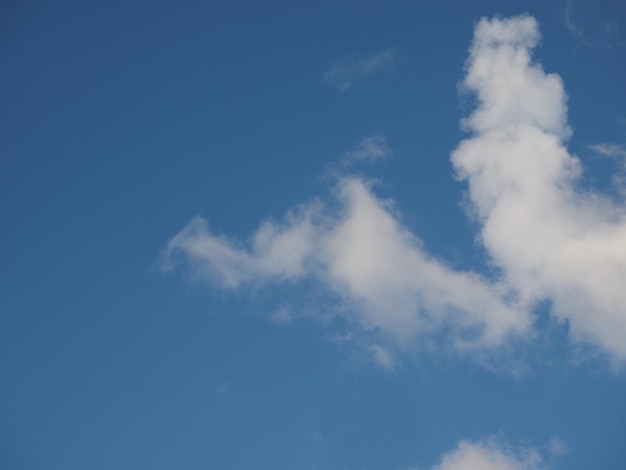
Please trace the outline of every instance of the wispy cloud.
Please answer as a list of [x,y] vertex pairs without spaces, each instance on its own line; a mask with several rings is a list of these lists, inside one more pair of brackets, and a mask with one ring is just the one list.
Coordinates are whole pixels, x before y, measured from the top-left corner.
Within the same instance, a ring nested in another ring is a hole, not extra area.
[[390,48],[367,58],[357,59],[344,58],[335,63],[324,75],[324,81],[330,86],[342,91],[350,89],[355,81],[361,78],[392,69],[396,60],[396,54],[394,49]]
[[557,436],[553,436],[550,440],[548,444],[547,449],[548,453],[552,456],[560,456],[569,453],[569,447],[562,439]]
[[362,161],[368,161],[372,162],[378,160],[390,157],[393,153],[390,147],[388,146],[386,136],[381,133],[376,133],[365,138],[358,143],[356,147],[346,152],[345,157],[345,162]]
[[393,369],[395,364],[395,360],[392,353],[386,348],[378,344],[372,344],[370,347],[370,352],[373,360],[377,363],[383,367],[387,369]]
[[[336,304],[328,306],[333,315],[341,316],[377,362],[391,367],[397,354],[422,348],[444,348],[478,357],[511,347],[514,339],[533,338],[533,311],[542,301],[551,301],[553,318],[568,322],[572,340],[595,344],[617,364],[626,363],[626,288],[626,207],[602,195],[577,190],[582,171],[581,162],[566,150],[564,143],[572,132],[567,122],[567,98],[559,75],[546,73],[532,58],[532,50],[541,40],[537,22],[530,16],[480,21],[476,28],[462,88],[477,97],[477,108],[462,123],[472,136],[461,142],[451,157],[457,179],[468,182],[468,206],[479,225],[479,239],[498,275],[489,279],[472,272],[455,270],[429,253],[419,237],[404,226],[394,202],[377,197],[371,182],[355,175],[338,176],[331,196],[305,203],[287,213],[281,221],[265,220],[246,245],[211,231],[203,218],[195,218],[171,240],[163,253],[163,268],[171,268],[182,260],[191,276],[229,290],[272,285],[286,289],[298,282],[309,281],[330,293]],[[378,143],[363,146],[360,159],[385,153],[386,143],[378,137]],[[602,146],[597,151],[615,152],[617,148]]]
[[605,156],[611,157],[626,158],[626,145],[622,144],[610,143],[601,143],[597,144],[591,145],[588,148],[595,152]]

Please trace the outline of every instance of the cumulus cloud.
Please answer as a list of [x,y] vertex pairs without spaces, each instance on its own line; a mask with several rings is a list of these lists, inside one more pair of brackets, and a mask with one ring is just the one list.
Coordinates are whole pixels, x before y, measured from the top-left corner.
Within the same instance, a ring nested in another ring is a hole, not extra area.
[[566,151],[564,143],[571,132],[566,121],[567,99],[560,76],[547,73],[531,59],[531,51],[537,44],[540,37],[537,23],[532,17],[525,16],[509,19],[481,20],[476,29],[463,86],[478,98],[478,107],[463,123],[473,135],[459,145],[452,155],[452,161],[458,178],[468,182],[470,207],[481,225],[480,238],[494,264],[501,269],[506,282],[529,308],[546,299],[551,300],[553,316],[568,321],[573,337],[597,344],[618,361],[626,360],[626,288],[626,207],[598,194],[582,191],[578,186],[582,171],[580,160]]
[[[227,289],[234,289],[249,285],[285,284],[312,278],[342,299],[336,310],[360,330],[401,349],[411,348],[419,337],[445,331],[456,350],[469,351],[500,347],[509,336],[527,332],[530,326],[529,315],[504,299],[505,292],[501,286],[491,284],[476,274],[456,271],[431,256],[423,249],[422,242],[402,225],[396,216],[392,202],[378,199],[367,181],[351,176],[340,178],[335,189],[335,204],[325,204],[317,200],[287,214],[282,222],[264,221],[246,246],[211,232],[206,221],[198,216],[170,241],[162,256],[163,267],[171,268],[179,261],[185,262],[192,276]],[[379,343],[370,347],[374,360],[389,368],[394,360],[392,354]]]
[[622,198],[626,200],[626,145],[622,144],[610,143],[605,143],[607,142],[587,146],[597,155],[615,160],[618,166],[611,176],[612,187],[620,194]]
[[324,75],[324,80],[328,85],[341,91],[345,91],[351,88],[356,80],[368,76],[381,72],[390,70],[393,66],[396,60],[396,55],[395,50],[391,48],[366,58],[360,59],[351,59],[345,58],[335,63]]
[[493,439],[475,442],[462,440],[457,448],[443,455],[439,463],[430,470],[535,470],[546,469],[542,455],[535,449],[526,448],[515,450],[504,444],[499,444]]
[[582,28],[576,24],[574,18],[575,12],[574,14],[575,5],[574,0],[566,0],[565,5],[564,14],[563,18],[566,26],[571,33],[577,36],[582,37],[584,33]]
[[249,249],[242,248],[227,237],[213,234],[209,229],[207,221],[200,217],[196,217],[171,240],[161,257],[161,266],[163,270],[170,270],[175,266],[181,256],[188,262],[189,271],[192,277],[209,281],[227,289],[235,289],[247,283],[300,279],[308,273],[307,264],[315,244],[319,229],[315,219],[319,211],[316,204],[308,204],[297,211],[287,214],[281,224],[268,220],[261,225],[252,238]]
[[[564,148],[571,131],[567,123],[567,98],[560,76],[545,72],[530,54],[541,38],[536,20],[528,16],[480,21],[476,28],[461,88],[477,97],[476,110],[461,123],[471,136],[460,143],[451,156],[456,177],[468,183],[467,206],[479,225],[479,239],[497,273],[490,280],[471,272],[455,270],[429,254],[419,237],[406,228],[393,202],[377,197],[369,180],[349,175],[338,176],[332,197],[306,203],[287,213],[281,221],[265,220],[245,244],[211,231],[205,219],[196,217],[170,241],[161,258],[165,270],[183,262],[191,276],[229,290],[270,285],[286,286],[310,280],[339,300],[329,308],[369,341],[369,354],[381,364],[392,368],[395,353],[433,345],[471,353],[498,350],[515,338],[532,337],[533,309],[541,302],[550,301],[554,318],[567,322],[573,338],[597,345],[619,364],[626,360],[626,206],[602,195],[580,189],[581,162]],[[380,139],[364,144],[360,159],[380,154],[387,145]],[[373,61],[359,70],[378,70]]]
[[345,153],[345,162],[360,161],[367,161],[371,162],[390,157],[393,153],[390,147],[388,146],[386,136],[381,133],[376,133],[361,140],[355,148]]

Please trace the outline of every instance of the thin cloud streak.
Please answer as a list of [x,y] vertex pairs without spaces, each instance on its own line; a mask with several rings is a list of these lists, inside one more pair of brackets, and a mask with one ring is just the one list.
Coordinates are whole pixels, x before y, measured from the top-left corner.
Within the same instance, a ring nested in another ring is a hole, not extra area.
[[564,13],[564,22],[569,31],[573,34],[582,38],[583,34],[583,30],[578,26],[574,22],[573,16],[574,16],[574,0],[566,0],[565,8]]
[[356,161],[367,161],[372,162],[383,159],[389,158],[393,153],[390,147],[388,146],[386,136],[381,133],[376,133],[361,140],[355,148],[346,152],[344,161],[348,163]]
[[340,91],[346,91],[350,89],[356,80],[392,69],[396,60],[396,54],[394,49],[390,48],[370,57],[361,59],[349,59],[345,58],[335,63],[324,75],[323,80],[330,86]]

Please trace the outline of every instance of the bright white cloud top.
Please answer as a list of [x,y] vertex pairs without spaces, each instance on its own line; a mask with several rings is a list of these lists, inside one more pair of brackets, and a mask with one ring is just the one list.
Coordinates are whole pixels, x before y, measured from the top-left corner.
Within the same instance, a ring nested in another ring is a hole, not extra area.
[[501,268],[506,283],[518,293],[521,302],[531,309],[537,302],[547,299],[553,303],[552,312],[557,318],[568,320],[574,338],[596,343],[619,362],[626,360],[626,288],[626,208],[599,194],[581,190],[577,187],[582,171],[580,161],[565,150],[564,141],[570,133],[566,120],[566,95],[560,78],[554,74],[546,74],[539,65],[532,62],[530,53],[540,40],[537,22],[529,16],[506,20],[482,20],[477,26],[463,85],[478,97],[478,108],[464,123],[474,136],[461,144],[451,156],[457,176],[469,182],[469,197],[474,211],[482,226],[480,237],[494,264]]
[[500,444],[493,439],[479,442],[461,441],[457,448],[443,455],[439,464],[430,470],[537,470],[545,469],[544,459],[539,451],[535,449],[518,449],[514,450],[504,444]]
[[[390,350],[413,350],[437,342],[459,352],[486,352],[499,350],[515,339],[533,337],[533,311],[541,301],[550,300],[554,317],[569,322],[573,340],[595,344],[618,364],[626,360],[626,221],[624,205],[577,187],[582,171],[580,161],[563,146],[571,131],[566,121],[567,99],[560,76],[546,73],[530,54],[541,38],[536,20],[528,15],[506,19],[481,20],[476,28],[462,87],[477,97],[476,110],[462,123],[471,134],[451,155],[456,177],[468,182],[469,208],[481,226],[479,236],[492,264],[498,268],[497,278],[487,279],[475,273],[455,270],[426,252],[419,237],[404,227],[394,202],[377,198],[371,182],[351,174],[338,177],[331,202],[315,200],[290,211],[281,222],[265,220],[246,246],[211,232],[205,219],[195,217],[168,245],[163,254],[163,266],[170,269],[182,258],[193,276],[225,289],[233,289],[314,279],[342,300],[333,313],[349,318],[357,332],[373,337],[371,351],[386,366],[392,365]],[[506,462],[507,456],[467,444],[437,468],[470,468],[450,464],[460,458],[491,459],[492,468],[530,468]],[[340,89],[348,89],[355,74],[374,72],[392,60],[389,54],[344,69],[345,80],[336,82],[337,71],[330,76]],[[377,158],[390,153],[385,140],[362,143],[364,158]]]
[[[186,257],[193,274],[227,288],[239,288],[246,284],[264,284],[270,282],[291,282],[308,277],[315,277],[325,286],[340,296],[344,304],[341,311],[364,332],[374,332],[401,349],[412,348],[417,339],[449,328],[455,347],[465,350],[499,347],[508,335],[525,333],[530,328],[528,314],[502,301],[502,286],[491,284],[476,274],[456,272],[424,251],[420,240],[403,227],[395,216],[392,202],[377,199],[366,181],[352,176],[339,179],[336,190],[341,209],[337,213],[328,206],[317,201],[306,205],[287,215],[282,224],[265,221],[253,236],[249,250],[237,248],[234,242],[210,233],[206,221],[197,217],[171,241],[165,253],[166,263],[170,264],[175,256],[182,253]],[[375,358],[386,358],[381,363],[389,365],[389,360],[378,344],[373,350]]]
[[598,144],[590,145],[589,148],[594,151],[602,155],[609,157],[613,157],[626,158],[626,146],[618,144],[612,143],[600,143]]

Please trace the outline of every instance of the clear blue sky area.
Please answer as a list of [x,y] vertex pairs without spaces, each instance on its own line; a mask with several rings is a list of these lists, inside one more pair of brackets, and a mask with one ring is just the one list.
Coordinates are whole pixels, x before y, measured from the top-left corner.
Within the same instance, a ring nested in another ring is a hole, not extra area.
[[0,5],[0,466],[3,470],[204,470],[209,469],[316,470],[624,470],[626,459],[626,2],[608,0],[502,1],[147,1],[135,0],[99,2],[15,0]]

